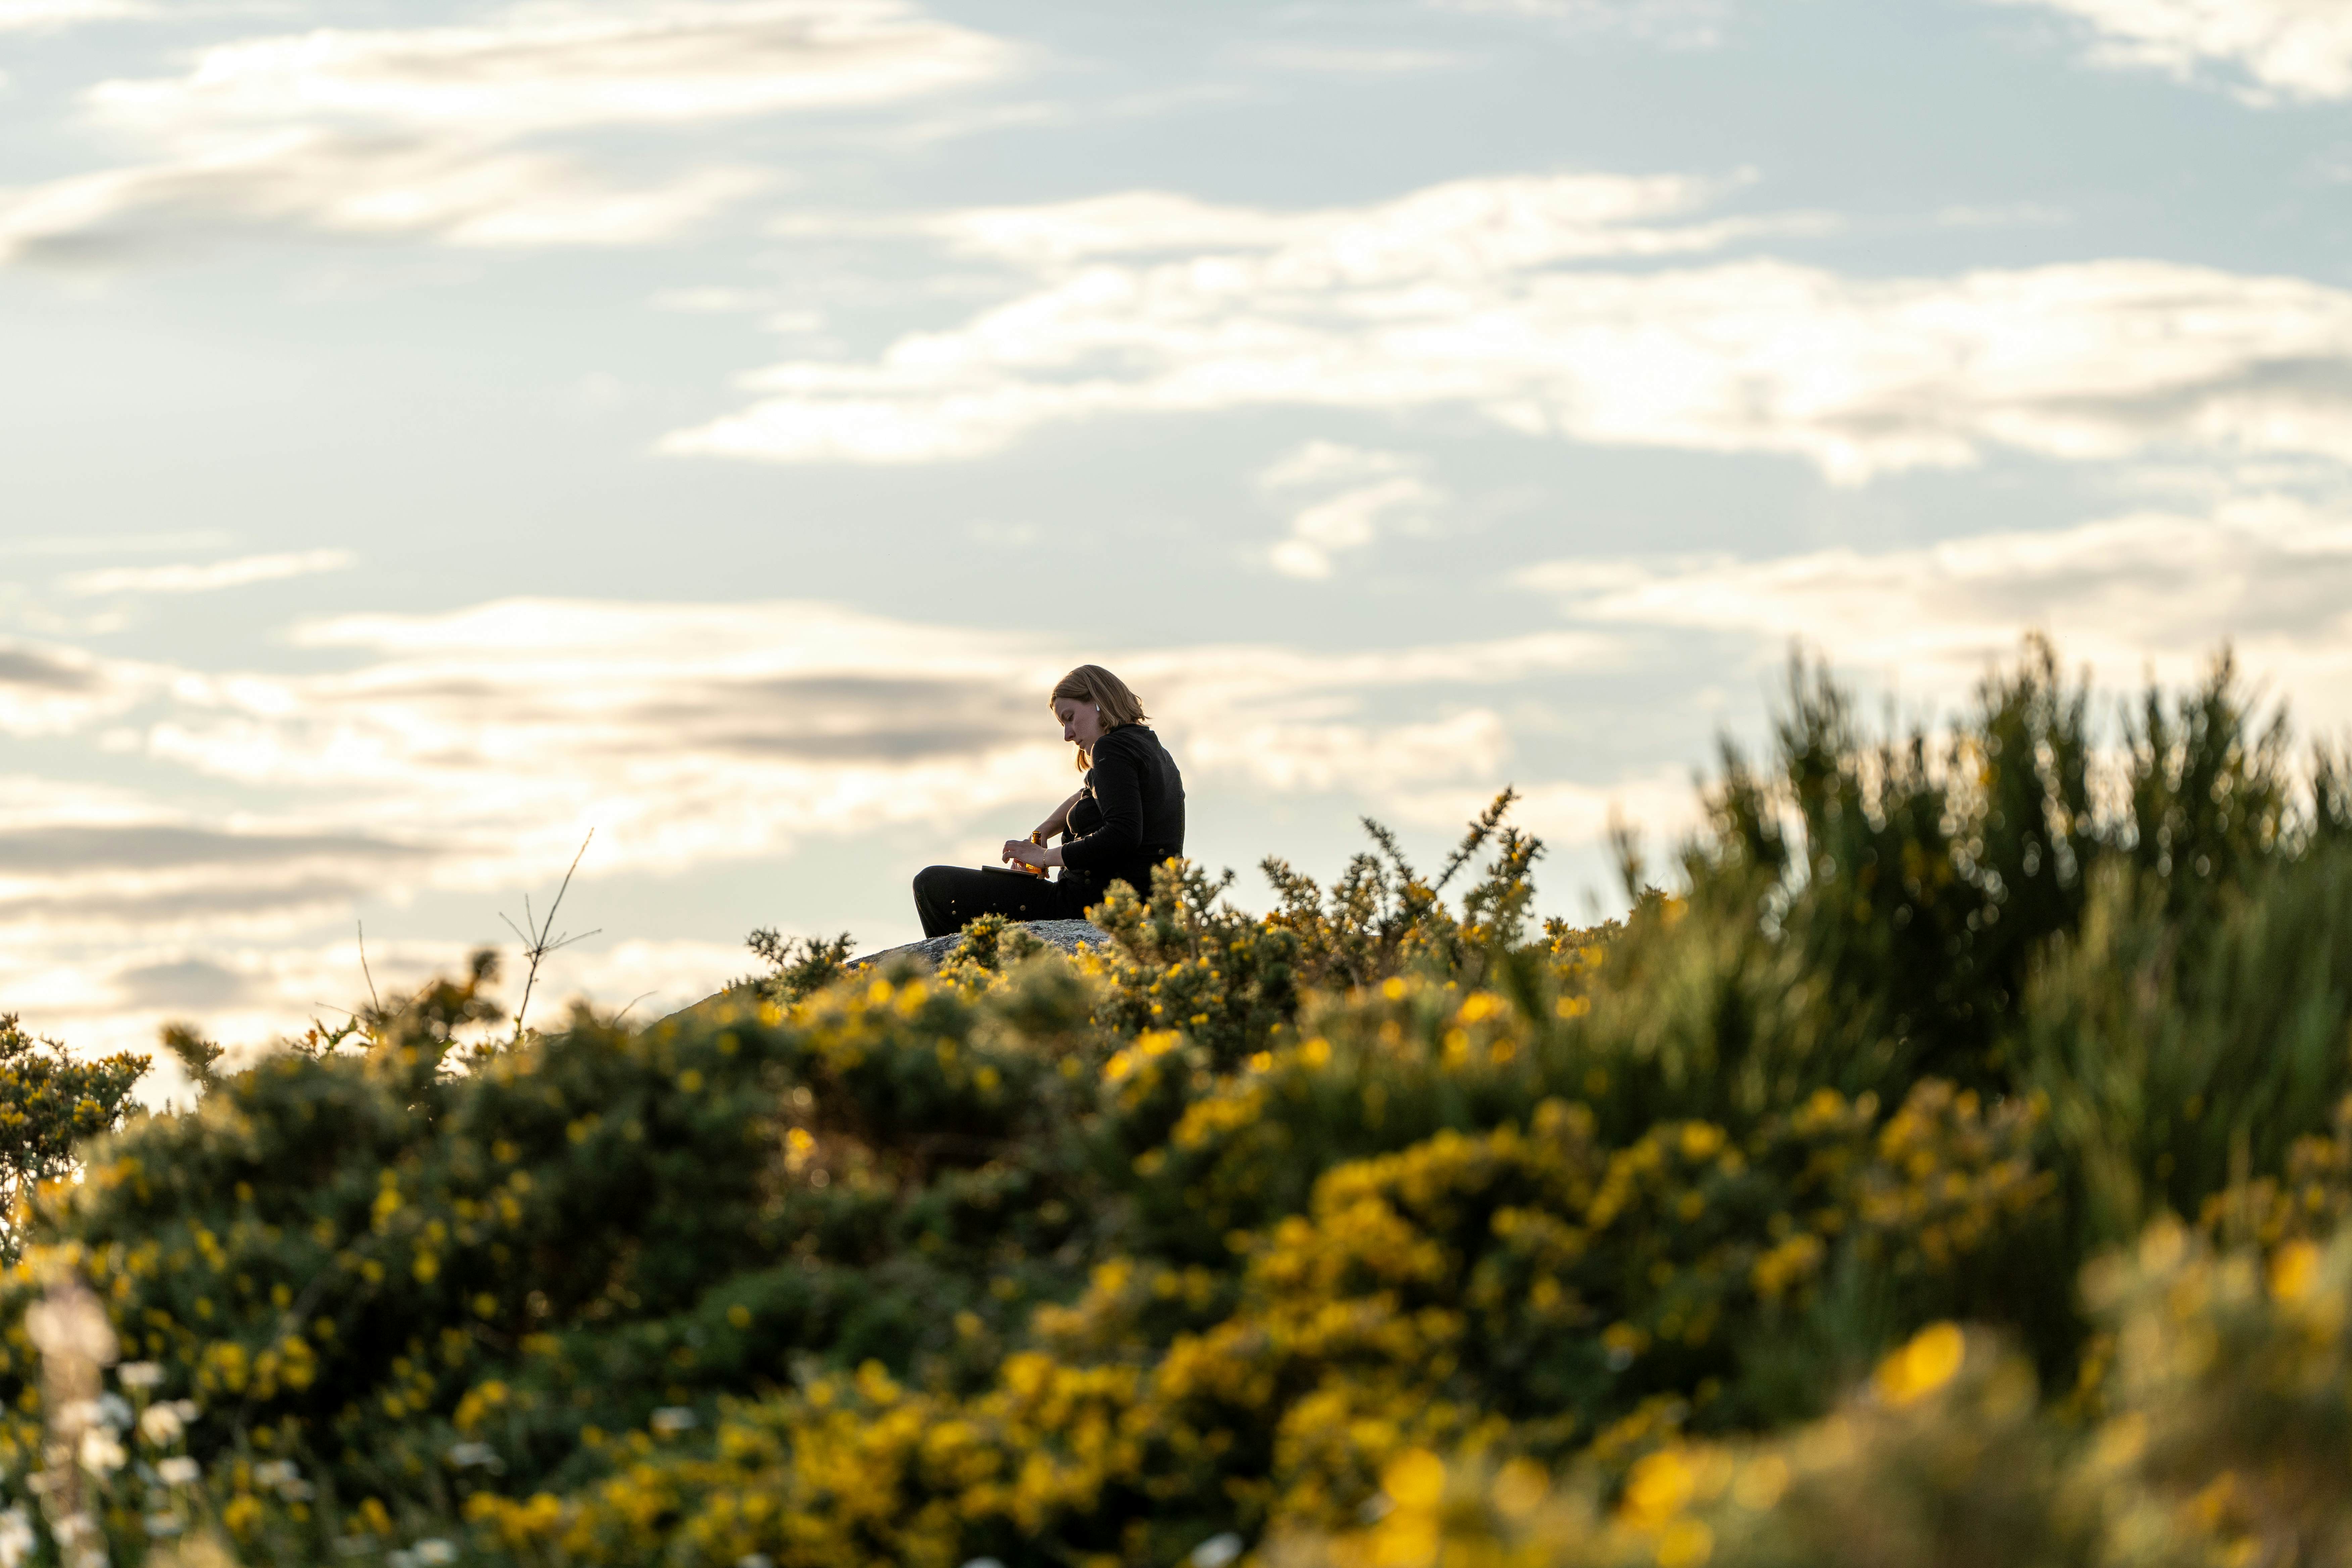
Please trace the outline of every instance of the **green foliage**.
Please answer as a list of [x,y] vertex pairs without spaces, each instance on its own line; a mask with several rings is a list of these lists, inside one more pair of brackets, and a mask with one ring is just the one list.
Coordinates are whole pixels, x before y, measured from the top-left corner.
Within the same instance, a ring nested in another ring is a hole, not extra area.
[[773,929],[762,927],[751,933],[747,943],[755,955],[771,967],[771,973],[757,983],[757,994],[761,998],[788,1004],[798,1001],[841,976],[856,944],[847,931],[830,939],[782,937]]
[[126,1053],[88,1062],[72,1057],[59,1043],[25,1032],[16,1015],[0,1015],[0,1257],[13,1261],[22,1246],[21,1216],[25,1204],[40,1184],[64,1176],[73,1169],[79,1144],[121,1126],[135,1108],[131,1093],[150,1065],[147,1058]]
[[[1648,889],[1622,922],[1534,925],[1534,841],[1495,804],[1431,878],[1384,832],[1327,888],[1270,860],[1271,914],[1236,910],[1224,879],[1175,861],[1089,912],[1111,942],[1066,959],[1004,921],[980,921],[944,965],[844,972],[848,943],[753,939],[772,971],[757,988],[646,1028],[591,1017],[493,1048],[488,962],[330,1036],[211,1080],[196,1110],[133,1125],[34,1200],[27,1257],[0,1285],[0,1324],[84,1280],[126,1357],[121,1410],[74,1399],[15,1326],[0,1363],[0,1471],[57,1469],[64,1424],[99,1419],[89,1507],[117,1561],[169,1534],[247,1560],[724,1564],[1166,1564],[1227,1533],[1264,1560],[1347,1564],[1908,1562],[1969,1531],[1987,1562],[2171,1562],[2168,1542],[2336,1541],[2335,1446],[2345,1252],[2321,1249],[2352,1211],[2352,784],[2334,752],[2295,777],[2281,723],[2254,715],[2226,660],[2198,692],[2137,704],[2104,751],[2088,695],[2035,646],[1946,733],[1872,738],[1824,674],[1799,668],[1769,768],[1730,754],[1671,895]],[[200,1415],[159,1438],[132,1423],[182,1400]],[[2258,1371],[2235,1390],[2202,1344]]]
[[1869,1568],[1911,1563],[2189,1568],[2219,1563],[2339,1563],[2352,1539],[2352,1479],[2341,1461],[2352,1421],[2352,1236],[2324,1248],[2297,1242],[2269,1258],[2213,1247],[2168,1221],[2085,1275],[2089,1309],[2115,1350],[2095,1412],[2073,1402],[2039,1403],[2033,1369],[1995,1333],[1938,1322],[1894,1351],[1828,1419],[1759,1440],[1672,1445],[1642,1459],[1613,1495],[1587,1469],[1556,1481],[1537,1467],[1412,1451],[1389,1465],[1382,1483],[1394,1506],[1369,1530],[1284,1532],[1266,1557],[1281,1568],[1361,1568],[1409,1563],[1456,1568]]

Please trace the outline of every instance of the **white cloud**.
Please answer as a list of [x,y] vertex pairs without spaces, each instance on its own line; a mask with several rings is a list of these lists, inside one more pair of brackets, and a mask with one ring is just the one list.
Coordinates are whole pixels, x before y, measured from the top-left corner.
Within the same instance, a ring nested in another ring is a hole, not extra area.
[[[1637,829],[1649,840],[1676,841],[1702,824],[1705,809],[1697,776],[1688,770],[1664,767],[1603,785],[1572,781],[1538,783],[1522,786],[1508,820],[1554,845],[1581,845],[1602,841],[1616,824]],[[1492,791],[1451,786],[1413,793],[1400,798],[1398,820],[1415,826],[1449,828],[1475,817],[1492,799]]]
[[2352,510],[2278,495],[2223,500],[2208,516],[2148,511],[2051,531],[1987,533],[1921,548],[1872,552],[1843,549],[1766,560],[1553,562],[1523,574],[1526,584],[1559,595],[1570,614],[1595,623],[1743,634],[1756,637],[1759,658],[1778,658],[1793,638],[1827,654],[1836,664],[1896,677],[1906,692],[1947,699],[1966,691],[1989,666],[2014,656],[2021,630],[2037,626],[2053,634],[2063,656],[2127,687],[2150,671],[2169,683],[2193,679],[2224,639],[2322,728],[2352,721]]
[[154,16],[153,8],[132,0],[0,0],[0,32],[59,28],[89,22],[142,18]]
[[1215,207],[1157,193],[949,215],[929,225],[950,247],[1033,268],[1035,287],[954,327],[904,335],[871,361],[797,358],[747,376],[751,406],[666,439],[665,451],[787,461],[926,462],[988,455],[1049,426],[1122,415],[1200,413],[1281,405],[1381,412],[1465,408],[1513,430],[1581,441],[1799,456],[1843,483],[1912,468],[1968,466],[1998,447],[2074,460],[2116,458],[2163,447],[2352,457],[2352,293],[2314,283],[2151,261],[2105,260],[1939,279],[1864,280],[1765,258],[1646,272],[1586,270],[1565,264],[1615,256],[1663,257],[1718,247],[1758,223],[1664,222],[1706,195],[1693,181],[1571,176],[1458,181],[1368,209],[1293,216]]
[[[598,871],[677,870],[896,825],[947,825],[1050,791],[1068,768],[1041,695],[1081,653],[1036,637],[924,626],[814,604],[682,605],[507,601],[440,616],[349,616],[300,628],[299,645],[359,656],[341,672],[272,676],[119,666],[43,649],[0,650],[0,721],[21,732],[110,729],[110,742],[208,777],[271,791],[299,826],[193,821],[151,806],[93,822],[67,805],[0,809],[0,823],[83,849],[0,895],[0,916],[71,924],[284,924],[370,887],[486,889],[535,875],[596,826]],[[1343,787],[1375,805],[1406,789],[1488,780],[1509,756],[1508,732],[1476,700],[1477,689],[1602,666],[1612,653],[1608,637],[1560,630],[1515,638],[1340,654],[1241,644],[1102,652],[1140,689],[1202,784],[1284,791]],[[1443,693],[1457,709],[1428,718],[1428,698]],[[0,882],[10,851],[0,830]]]
[[1229,287],[1248,283],[1290,289],[1468,280],[1571,260],[1674,255],[1712,249],[1743,235],[1788,226],[1789,219],[1748,219],[1658,225],[1685,216],[1724,190],[1724,183],[1672,175],[1569,174],[1471,178],[1433,185],[1376,206],[1285,212],[1207,203],[1182,194],[1145,190],[1030,206],[963,209],[916,221],[912,227],[941,239],[956,251],[1049,270],[1096,258],[1192,252],[1192,266],[1226,256],[1262,258],[1247,274],[1221,279]]
[[763,170],[703,165],[646,182],[616,182],[579,153],[515,144],[522,138],[617,125],[672,124],[887,102],[983,80],[1009,68],[1010,47],[891,0],[758,0],[740,5],[659,4],[625,10],[573,5],[530,6],[475,26],[359,32],[330,30],[215,45],[176,78],[102,82],[88,94],[96,121],[153,153],[148,160],[0,194],[0,260],[120,261],[239,228],[276,228],[493,247],[641,244],[670,237],[770,182]]
[[68,177],[0,200],[0,262],[25,258],[67,264],[131,262],[241,230],[288,228],[360,237],[417,237],[472,247],[635,245],[668,238],[761,186],[765,177],[749,170],[704,169],[658,185],[633,189],[614,185],[576,159],[556,153],[484,151],[442,140],[373,140],[295,130],[169,162]]
[[[180,1089],[180,1079],[155,1047],[156,1032],[164,1023],[194,1019],[207,1035],[232,1047],[236,1060],[278,1038],[298,1034],[315,1017],[333,1026],[369,996],[357,936],[347,924],[335,939],[208,942],[168,933],[86,946],[61,944],[30,954],[19,943],[0,957],[0,987],[34,1026],[89,1054],[131,1049],[162,1058],[141,1089],[152,1105]],[[542,967],[529,1018],[535,1026],[555,1026],[575,997],[642,1024],[696,1002],[756,969],[756,963],[740,943],[634,939],[583,944],[556,952]],[[387,1000],[463,969],[469,944],[456,941],[387,940],[372,932],[366,942],[366,963],[379,995]],[[519,1001],[524,974],[509,943],[493,998],[509,1009]],[[508,1022],[484,1032],[503,1033]]]
[[2089,26],[2095,37],[2093,58],[2104,65],[2162,69],[2185,79],[2219,66],[2255,101],[2352,98],[2352,10],[2339,0],[1994,0],[1999,3],[2051,7]]
[[80,596],[124,594],[183,594],[208,592],[348,569],[357,563],[357,557],[347,550],[322,550],[239,558],[201,564],[174,564],[152,567],[103,569],[69,575],[59,584],[66,593]]
[[128,662],[100,660],[69,647],[0,639],[0,731],[17,738],[72,732],[121,714],[159,686],[163,672]]
[[1269,717],[1254,721],[1238,713],[1217,724],[1191,726],[1182,754],[1194,770],[1211,775],[1240,776],[1275,794],[1363,792],[1368,784],[1385,801],[1412,800],[1417,787],[1430,783],[1493,778],[1512,753],[1508,730],[1497,714],[1477,708],[1437,721],[1385,726],[1342,723],[1304,723]]
[[499,138],[602,125],[675,123],[887,102],[985,80],[1008,69],[1013,51],[993,37],[934,19],[893,0],[755,0],[740,4],[657,4],[624,9],[574,5],[527,7],[479,25],[357,32],[324,30],[220,45],[202,52],[191,71],[173,79],[109,81],[91,90],[90,103],[104,121],[175,142],[288,124],[402,128]]
[[[206,782],[152,794],[0,774],[0,987],[37,1023],[86,1046],[141,1046],[164,1018],[196,1015],[226,1038],[251,1040],[299,1026],[315,1004],[347,1004],[361,986],[353,945],[321,936],[357,905],[402,904],[431,890],[499,896],[548,885],[592,826],[597,838],[567,910],[597,926],[599,884],[614,876],[676,876],[897,829],[952,837],[993,817],[1026,824],[1072,777],[1043,694],[1081,656],[1106,659],[1141,691],[1198,795],[1341,794],[1384,816],[1419,821],[1444,803],[1487,796],[1517,766],[1512,732],[1492,699],[1514,682],[1596,672],[1618,657],[1613,637],[1570,628],[1479,641],[1335,651],[1243,644],[1079,650],[1045,637],[930,626],[811,603],[676,605],[512,600],[436,615],[344,616],[296,627],[312,672],[261,674],[133,665],[31,644],[0,648],[0,727],[84,736]],[[651,990],[648,1010],[693,999],[749,965],[730,944],[638,942],[619,952],[568,953],[550,977],[551,996],[583,986],[608,1008]],[[456,963],[458,943],[370,943],[379,984],[390,988]],[[268,815],[205,814],[186,806],[226,785],[267,792]],[[1378,458],[1329,449],[1294,465],[1299,474],[1342,477]]]
[[1314,440],[1276,459],[1259,478],[1260,489],[1297,508],[1290,517],[1289,536],[1274,546],[1269,558],[1276,570],[1302,579],[1328,577],[1336,552],[1365,547],[1375,538],[1382,523],[1395,516],[1417,514],[1444,500],[1444,493],[1422,476],[1423,462],[1404,455]]

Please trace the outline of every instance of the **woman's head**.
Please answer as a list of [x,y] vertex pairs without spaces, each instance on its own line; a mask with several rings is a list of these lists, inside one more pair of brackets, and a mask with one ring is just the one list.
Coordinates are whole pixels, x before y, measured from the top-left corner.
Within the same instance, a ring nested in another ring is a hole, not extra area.
[[1126,725],[1144,722],[1148,718],[1139,700],[1122,680],[1100,666],[1089,664],[1072,668],[1053,689],[1048,703],[1063,728],[1063,738],[1077,746],[1077,765],[1082,771],[1091,765],[1091,747],[1107,731]]

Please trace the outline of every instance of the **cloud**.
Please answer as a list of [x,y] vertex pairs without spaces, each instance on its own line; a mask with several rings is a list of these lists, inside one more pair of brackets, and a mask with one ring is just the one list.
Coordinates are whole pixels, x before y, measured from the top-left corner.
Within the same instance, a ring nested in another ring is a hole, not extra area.
[[131,965],[119,972],[115,978],[123,1005],[133,1008],[221,1007],[247,1000],[253,989],[248,977],[209,959],[193,958]]
[[[139,665],[31,644],[0,649],[0,699],[62,702],[49,723],[137,756],[152,792],[0,773],[0,993],[80,1046],[141,1046],[165,1017],[196,1015],[223,1039],[263,1039],[362,987],[353,945],[320,941],[323,924],[431,892],[478,894],[543,886],[593,826],[596,843],[572,895],[588,925],[613,923],[593,907],[606,879],[770,862],[812,842],[868,842],[880,831],[951,838],[992,813],[1028,820],[1072,778],[1043,694],[1081,656],[1107,659],[1141,690],[1200,799],[1338,794],[1393,819],[1486,795],[1523,767],[1502,709],[1517,683],[1588,677],[1622,657],[1615,634],[1567,628],[1479,640],[1332,650],[1240,643],[1078,649],[1050,637],[929,626],[809,602],[685,604],[505,600],[439,614],[344,616],[302,623],[292,633],[305,668],[271,674]],[[649,1012],[689,1002],[748,966],[734,946],[687,942],[565,955],[545,994],[588,986],[606,1007],[652,990]],[[458,962],[458,945],[370,942],[370,960],[387,992]],[[1344,482],[1381,457],[1337,447],[1297,454],[1291,478]],[[267,817],[190,811],[224,788],[264,792]]]
[[1672,222],[1708,193],[1697,181],[1575,176],[1457,181],[1367,209],[1294,215],[1223,208],[1148,191],[1059,205],[946,214],[927,226],[952,249],[1030,268],[1034,287],[953,327],[905,334],[871,360],[794,358],[746,377],[751,405],[664,440],[664,451],[782,461],[928,462],[983,457],[1051,426],[1118,416],[1199,414],[1280,405],[1396,415],[1460,409],[1537,437],[1801,458],[1843,484],[1914,468],[1969,466],[1999,447],[2074,460],[2119,458],[2161,447],[2352,457],[2352,293],[2315,283],[2150,261],[2105,260],[1938,279],[1856,279],[1769,258],[1643,271],[1587,269],[1572,263],[1705,251],[1770,225],[1763,220]]
[[380,862],[418,858],[416,847],[352,834],[302,834],[281,832],[226,832],[215,829],[154,823],[82,825],[67,823],[0,829],[0,878],[72,869],[130,869],[164,871],[191,868],[282,866],[327,859]]
[[[1691,771],[1668,767],[1633,775],[1604,785],[1569,780],[1525,784],[1510,812],[1510,822],[1556,845],[1589,844],[1603,840],[1614,824],[1636,828],[1651,839],[1676,840],[1701,825],[1705,814],[1698,777]],[[1492,800],[1492,792],[1452,787],[1415,792],[1399,799],[1398,820],[1414,826],[1451,828],[1475,816]]]
[[1029,206],[962,209],[898,225],[936,237],[954,251],[1047,270],[1100,258],[1192,252],[1200,258],[1228,257],[1249,269],[1216,279],[1229,289],[1256,285],[1292,289],[1465,281],[1567,261],[1634,256],[1660,257],[1713,249],[1740,236],[1785,226],[1787,220],[1738,219],[1670,224],[1722,193],[1725,183],[1685,176],[1565,174],[1470,178],[1434,185],[1375,206],[1285,212],[1208,203],[1182,194],[1145,190]]
[[101,82],[86,100],[97,123],[159,154],[149,161],[75,175],[0,195],[0,261],[121,262],[228,231],[263,227],[494,247],[644,244],[674,236],[769,182],[764,170],[700,166],[647,184],[617,184],[580,155],[517,142],[604,127],[668,125],[884,103],[989,79],[1010,68],[1011,47],[889,0],[759,0],[737,5],[658,4],[623,10],[579,5],[528,6],[477,25],[369,31],[324,30],[215,45],[179,77]]
[[92,667],[50,652],[17,647],[0,647],[0,685],[31,690],[78,694],[90,690],[98,684]]
[[186,594],[210,592],[348,569],[357,563],[357,557],[347,550],[323,550],[246,557],[202,564],[173,564],[155,567],[104,569],[68,575],[60,585],[66,593],[79,596],[126,594]]
[[286,928],[290,921],[348,910],[356,897],[428,883],[436,858],[460,847],[451,843],[404,842],[362,829],[221,825],[163,816],[141,802],[95,817],[86,801],[0,806],[0,927],[43,944],[74,933],[102,936],[124,933],[210,935],[242,927]]
[[2161,69],[2186,79],[2216,67],[2252,102],[2352,98],[2352,12],[2337,0],[1993,0],[2001,4],[2042,5],[2084,24],[2095,38],[2091,58],[2104,66]]
[[0,0],[0,32],[56,29],[90,22],[137,19],[154,16],[153,8],[131,0]]
[[1797,638],[1842,664],[1898,677],[1906,692],[1948,698],[1966,691],[1990,664],[2013,657],[2021,629],[2036,626],[2053,633],[2063,655],[2127,686],[2150,671],[2169,683],[2193,679],[2224,639],[2322,726],[2352,721],[2352,510],[2275,494],[2226,500],[2206,516],[2149,510],[2045,532],[1993,532],[1919,548],[1873,552],[1841,549],[1766,560],[1559,561],[1525,571],[1523,583],[1559,596],[1568,613],[1591,623],[1748,635],[1761,657],[1776,658]]
[[1272,565],[1285,574],[1311,580],[1329,576],[1336,552],[1362,548],[1372,541],[1383,521],[1395,515],[1418,513],[1444,500],[1444,493],[1422,476],[1423,462],[1404,455],[1315,440],[1281,458],[1258,477],[1260,490],[1299,508],[1290,517],[1290,534],[1269,552]]
[[356,137],[297,128],[163,163],[68,177],[0,199],[0,258],[62,266],[122,265],[175,254],[191,244],[256,230],[297,229],[352,237],[414,237],[473,247],[638,245],[661,240],[688,228],[765,183],[763,174],[742,169],[700,169],[660,185],[629,188],[613,184],[574,158],[544,153],[491,152],[445,139]]
[[156,687],[158,676],[153,668],[123,661],[103,661],[73,648],[0,639],[0,731],[19,738],[72,732],[126,710]]
[[[0,688],[0,709],[23,704],[19,728],[75,729],[110,721],[110,744],[214,780],[264,789],[314,816],[302,829],[185,821],[137,801],[117,803],[95,824],[71,799],[0,800],[0,922],[28,919],[281,921],[354,891],[506,887],[568,854],[586,826],[597,827],[597,872],[681,870],[898,825],[932,827],[1034,797],[1068,772],[1041,696],[1081,652],[1046,638],[910,624],[820,604],[649,605],[506,600],[444,615],[344,616],[298,627],[297,645],[352,660],[343,669],[273,675],[117,666],[26,648],[26,686]],[[1200,784],[1286,792],[1344,788],[1375,805],[1398,790],[1487,779],[1509,759],[1510,739],[1478,692],[1605,666],[1614,649],[1605,635],[1563,630],[1484,641],[1339,653],[1235,644],[1100,651],[1143,689]]]
[[992,37],[931,18],[896,0],[756,0],[739,4],[656,4],[624,9],[580,5],[525,7],[480,25],[372,31],[321,31],[228,43],[205,50],[188,73],[172,79],[110,81],[92,89],[90,102],[103,121],[173,141],[300,122],[454,131],[499,139],[598,126],[670,124],[888,102],[987,80],[1010,68],[1013,49]]

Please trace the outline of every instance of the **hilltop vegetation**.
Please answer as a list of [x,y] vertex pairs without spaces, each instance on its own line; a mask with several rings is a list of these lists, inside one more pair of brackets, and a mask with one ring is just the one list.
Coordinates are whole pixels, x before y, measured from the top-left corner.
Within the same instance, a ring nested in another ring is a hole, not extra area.
[[1867,736],[1825,677],[1799,676],[1768,764],[1726,755],[1705,829],[1622,921],[1580,931],[1530,914],[1539,847],[1492,809],[1439,874],[1418,874],[1384,836],[1328,888],[1273,861],[1274,912],[1236,911],[1220,881],[1181,863],[1095,912],[1113,946],[1070,961],[992,921],[940,972],[840,973],[840,951],[763,942],[774,973],[732,1014],[630,1029],[587,1015],[508,1048],[481,1047],[488,966],[366,1017],[364,1032],[214,1078],[194,1114],[138,1119],[29,1203],[24,1258],[1,1285],[0,1557],[90,1562],[802,1565],[1321,1564],[2303,1563],[2352,1551],[2351,1243],[2335,1239],[2352,1200],[2352,777],[2334,752],[2291,758],[2284,725],[2259,723],[2225,662],[2199,691],[2147,698],[2103,752],[2088,699],[2035,649],[1946,735]]

